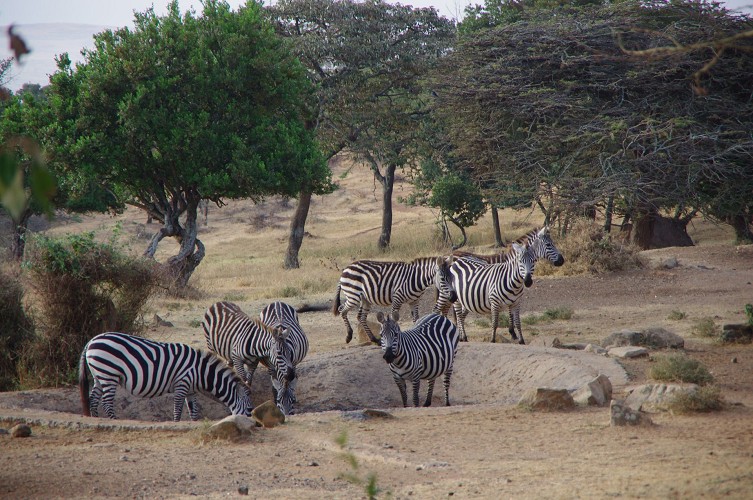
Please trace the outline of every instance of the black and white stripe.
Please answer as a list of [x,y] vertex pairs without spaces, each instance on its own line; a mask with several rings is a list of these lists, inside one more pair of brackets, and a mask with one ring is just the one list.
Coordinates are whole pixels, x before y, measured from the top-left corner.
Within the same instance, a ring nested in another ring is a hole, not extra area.
[[[342,316],[347,329],[346,344],[352,340],[353,330],[347,316],[351,309],[358,307],[357,320],[372,342],[379,343],[365,321],[372,305],[391,306],[391,315],[395,320],[399,319],[399,310],[404,303],[411,305],[411,316],[414,322],[418,320],[418,300],[426,289],[435,282],[439,288],[440,274],[449,272],[448,265],[444,258],[440,257],[417,258],[411,262],[391,262],[362,260],[353,262],[342,271],[336,293],[333,309],[333,314]],[[345,300],[341,303],[340,294],[341,290]]]
[[[158,342],[122,333],[109,332],[98,335],[89,341],[81,355],[79,366],[79,385],[84,416],[98,416],[100,402],[107,418],[115,418],[113,403],[118,385],[137,397],[149,398],[168,393],[174,393],[174,421],[180,421],[185,399],[188,405],[191,420],[199,420],[199,408],[195,392],[200,391],[212,396],[227,406],[233,414],[250,415],[253,407],[245,385],[238,375],[222,360],[210,352],[199,351],[185,344]],[[90,393],[87,367],[93,378],[93,386]]]
[[491,314],[492,324],[492,342],[496,342],[496,333],[500,311],[504,305],[509,306],[511,318],[515,310],[516,324],[511,324],[510,332],[513,339],[518,339],[516,328],[519,335],[519,343],[524,344],[519,318],[520,298],[525,286],[531,286],[534,263],[532,248],[514,242],[506,260],[502,263],[490,264],[475,258],[460,258],[453,263],[450,270],[458,300],[454,304],[461,340],[467,341],[464,322],[469,312],[484,314]]
[[[309,341],[300,324],[297,312],[292,306],[283,302],[277,301],[266,306],[260,313],[260,321],[269,327],[287,332],[286,342],[290,348],[292,365],[296,367],[306,357],[309,346]],[[273,379],[273,384],[277,383],[275,387],[277,394],[277,403],[286,415],[293,413],[293,405],[296,401],[295,390],[297,377],[282,386]]]
[[278,392],[276,387],[282,387],[295,378],[295,368],[292,361],[292,350],[286,341],[288,330],[273,329],[268,327],[260,321],[249,317],[234,303],[222,301],[214,304],[207,309],[202,324],[208,348],[226,360],[231,364],[242,378],[250,385],[259,362],[266,366],[272,380],[274,398],[281,410],[285,411],[278,401]]
[[445,405],[449,406],[449,387],[459,338],[457,328],[449,319],[436,313],[432,313],[422,318],[410,329],[401,332],[399,324],[379,311],[377,318],[381,326],[380,332],[383,357],[389,364],[391,372],[400,392],[404,408],[407,407],[406,381],[410,381],[413,388],[413,406],[419,406],[419,389],[421,380],[428,380],[428,391],[424,406],[430,406],[435,381],[439,376],[444,375],[443,381],[445,396]]

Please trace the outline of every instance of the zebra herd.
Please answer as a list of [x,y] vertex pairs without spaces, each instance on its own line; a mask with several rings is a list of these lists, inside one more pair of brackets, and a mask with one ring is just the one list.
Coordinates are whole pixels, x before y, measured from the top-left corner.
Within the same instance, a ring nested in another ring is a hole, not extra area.
[[[514,242],[506,252],[490,257],[458,251],[449,257],[420,258],[410,262],[355,261],[341,272],[332,313],[341,316],[346,326],[346,344],[352,340],[354,332],[346,314],[356,307],[358,323],[372,342],[379,344],[402,397],[403,406],[407,406],[406,381],[412,382],[414,407],[419,405],[419,381],[428,380],[428,393],[424,405],[430,406],[435,379],[443,375],[445,404],[449,405],[449,384],[459,340],[466,341],[465,319],[469,312],[492,315],[492,342],[496,342],[499,313],[504,305],[508,307],[510,321],[509,332],[513,339],[524,345],[520,319],[521,298],[526,287],[531,287],[536,261],[545,259],[560,267],[565,260],[552,241],[548,227],[531,231]],[[202,323],[208,352],[199,351],[184,344],[157,342],[121,333],[104,333],[90,340],[81,355],[79,367],[79,384],[84,415],[98,416],[100,403],[107,417],[115,418],[113,403],[117,385],[138,397],[152,397],[168,393],[174,393],[174,421],[180,420],[185,400],[193,420],[200,418],[196,391],[209,394],[227,406],[233,414],[249,415],[253,409],[250,396],[250,384],[259,362],[266,366],[273,385],[273,400],[284,414],[291,414],[296,400],[297,366],[307,354],[309,345],[294,308],[282,302],[274,302],[263,309],[258,320],[250,318],[235,304],[223,300],[208,307]],[[418,299],[433,283],[439,292],[432,312],[419,319]],[[377,340],[365,320],[372,305],[390,307],[390,315],[376,314],[381,329]],[[414,326],[403,332],[398,325],[400,306],[410,304]],[[446,317],[451,308],[455,314],[455,324]],[[87,367],[93,378],[93,387],[89,390]]]

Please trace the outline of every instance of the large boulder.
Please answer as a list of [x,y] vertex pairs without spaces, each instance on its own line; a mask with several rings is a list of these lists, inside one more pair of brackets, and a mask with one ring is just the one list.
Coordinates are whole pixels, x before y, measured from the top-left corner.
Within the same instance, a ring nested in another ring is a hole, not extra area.
[[636,411],[666,411],[667,407],[678,394],[685,393],[692,393],[698,390],[698,386],[694,384],[645,384],[636,387],[631,390],[625,400],[625,404]]
[[684,339],[680,336],[661,327],[651,327],[641,330],[622,330],[611,334],[602,341],[602,346],[606,347],[629,346],[641,346],[654,349],[669,348],[680,349],[684,348]]
[[535,410],[553,411],[573,408],[575,404],[573,397],[567,389],[536,388],[530,390],[523,395],[518,404],[523,407]]
[[590,382],[575,391],[572,395],[573,399],[577,404],[587,406],[604,406],[612,397],[612,383],[605,374],[601,374]]

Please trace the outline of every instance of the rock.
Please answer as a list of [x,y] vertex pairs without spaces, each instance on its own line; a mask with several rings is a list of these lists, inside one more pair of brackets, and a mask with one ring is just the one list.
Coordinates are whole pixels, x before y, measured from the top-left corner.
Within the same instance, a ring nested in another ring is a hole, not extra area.
[[628,330],[624,330],[612,333],[602,341],[602,346],[607,347],[630,346],[642,346],[656,349],[661,348],[671,348],[680,349],[684,347],[684,339],[680,336],[661,327],[651,327],[640,331]]
[[387,412],[382,411],[373,409],[365,409],[360,411],[346,411],[342,413],[342,417],[346,419],[351,420],[363,421],[372,419],[376,418],[383,419],[393,419],[397,417]]
[[694,384],[681,385],[679,384],[647,384],[634,387],[623,402],[635,411],[666,411],[667,406],[676,395],[680,393],[690,393],[698,390],[698,386]]
[[12,438],[23,438],[30,437],[32,433],[31,429],[28,425],[24,424],[18,424],[11,428],[9,432]]
[[534,410],[544,410],[546,411],[567,409],[575,407],[575,403],[572,396],[567,389],[536,388],[528,391],[522,396],[518,403],[519,406],[530,408]]
[[253,419],[265,428],[272,428],[285,422],[285,416],[276,405],[273,401],[269,400],[255,408],[252,412]]
[[594,345],[595,344],[588,344],[584,349],[585,352],[588,352],[596,354],[603,355],[607,353],[607,350],[602,347]]
[[653,423],[647,415],[634,410],[620,401],[612,400],[610,404],[610,413],[611,417],[610,424],[613,426],[641,426],[652,425]]
[[0,435],[6,435],[10,433],[5,429],[4,428],[0,428]]
[[642,347],[624,346],[626,347],[614,347],[607,349],[607,354],[611,357],[627,359],[648,356],[649,354],[648,350]]
[[249,490],[248,486],[244,485],[238,487],[238,494],[244,496],[248,495],[249,491]]
[[162,319],[159,315],[155,314],[154,314],[153,318],[153,322],[155,326],[170,327],[174,327],[173,323],[170,322]]
[[729,343],[751,343],[753,340],[753,326],[746,324],[724,324],[721,336],[722,342]]
[[232,441],[249,434],[255,427],[254,421],[243,415],[231,415],[214,424],[206,430],[204,434],[209,437],[228,440]]
[[656,260],[651,262],[650,267],[653,269],[673,269],[679,266],[679,263],[677,257],[673,256],[664,259]]
[[604,406],[612,397],[612,383],[606,375],[601,374],[586,385],[575,391],[572,395],[575,402],[580,405],[595,406]]

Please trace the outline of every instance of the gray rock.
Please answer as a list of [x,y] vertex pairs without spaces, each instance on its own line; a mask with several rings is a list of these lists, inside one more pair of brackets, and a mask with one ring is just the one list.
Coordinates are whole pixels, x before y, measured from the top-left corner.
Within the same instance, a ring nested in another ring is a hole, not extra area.
[[653,424],[649,416],[633,409],[626,405],[622,401],[612,400],[610,404],[610,424],[613,426],[645,426]]
[[585,352],[588,352],[596,354],[603,355],[607,353],[607,350],[602,347],[592,344],[588,344],[584,349]]
[[612,397],[612,383],[606,375],[600,374],[597,378],[575,391],[572,395],[575,402],[580,405],[589,406],[604,406]]
[[231,415],[214,424],[205,431],[205,435],[215,438],[228,440],[232,441],[246,435],[250,434],[255,427],[254,421],[243,415]]
[[611,357],[627,359],[648,356],[649,354],[648,350],[642,347],[624,346],[626,347],[614,347],[607,349],[608,355]]
[[530,408],[534,410],[560,410],[574,408],[575,404],[573,397],[567,389],[536,388],[528,391],[521,397],[518,404],[523,407]]
[[612,333],[602,341],[602,346],[606,347],[623,346],[642,346],[656,349],[661,348],[671,348],[680,349],[684,347],[684,339],[680,336],[661,327],[651,327],[640,331],[630,330],[624,330]]
[[625,400],[625,404],[636,411],[666,411],[668,405],[677,394],[682,393],[691,393],[698,390],[698,386],[694,384],[681,385],[679,384],[646,384],[635,387],[631,390]]
[[16,438],[21,438],[30,437],[32,433],[31,429],[28,425],[24,424],[18,424],[11,428],[9,432],[10,432],[11,437]]
[[747,324],[724,324],[721,336],[721,341],[727,343],[751,343],[753,340],[753,327]]

